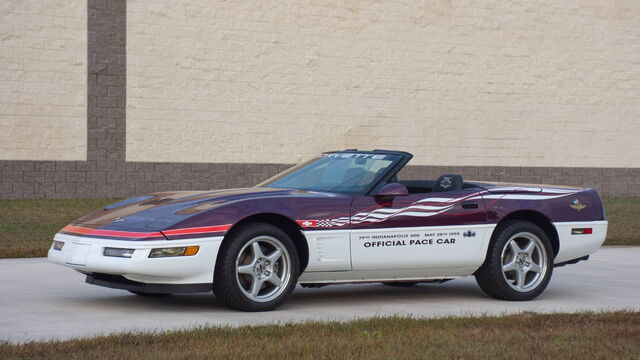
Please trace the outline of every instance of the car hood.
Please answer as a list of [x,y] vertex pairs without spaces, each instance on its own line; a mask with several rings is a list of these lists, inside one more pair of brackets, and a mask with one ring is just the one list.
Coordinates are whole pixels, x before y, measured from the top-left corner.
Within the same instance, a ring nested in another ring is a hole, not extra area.
[[248,188],[230,189],[210,191],[194,191],[162,192],[130,198],[107,206],[73,222],[71,225],[87,227],[93,229],[98,229],[159,231],[194,216],[219,207],[250,199],[267,198],[277,196],[287,196],[303,194],[308,194],[307,192],[288,189],[279,189],[256,187]]

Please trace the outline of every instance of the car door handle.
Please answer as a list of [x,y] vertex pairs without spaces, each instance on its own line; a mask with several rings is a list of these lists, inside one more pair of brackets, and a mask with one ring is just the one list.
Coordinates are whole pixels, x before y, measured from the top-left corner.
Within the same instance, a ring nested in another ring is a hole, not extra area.
[[478,208],[478,204],[477,201],[469,200],[467,201],[462,201],[461,206],[462,204],[462,208],[467,209]]

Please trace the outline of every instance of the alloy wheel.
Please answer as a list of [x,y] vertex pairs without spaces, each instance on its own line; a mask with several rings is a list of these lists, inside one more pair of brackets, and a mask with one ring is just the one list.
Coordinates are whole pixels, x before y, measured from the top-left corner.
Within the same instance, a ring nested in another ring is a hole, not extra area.
[[502,271],[504,278],[511,288],[519,292],[527,292],[536,288],[543,280],[548,268],[547,257],[545,248],[541,240],[534,234],[527,232],[521,232],[512,236],[506,243],[502,251],[501,260]]
[[240,251],[236,260],[236,280],[243,294],[251,300],[258,302],[267,302],[275,299],[286,289],[291,277],[291,261],[290,256],[284,244],[274,237],[270,236],[262,235],[252,239],[244,245]]

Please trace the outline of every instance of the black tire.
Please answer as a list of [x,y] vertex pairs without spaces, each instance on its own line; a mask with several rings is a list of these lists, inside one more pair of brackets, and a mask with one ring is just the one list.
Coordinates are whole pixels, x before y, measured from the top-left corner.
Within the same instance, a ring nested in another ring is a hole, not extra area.
[[[475,274],[476,281],[484,292],[488,295],[498,299],[513,301],[524,301],[534,299],[544,291],[550,280],[553,270],[553,250],[549,239],[545,232],[535,224],[524,221],[509,221],[499,226],[493,234],[485,262]],[[537,247],[529,254],[519,246],[527,248],[532,242]],[[512,247],[511,242],[515,241],[516,248]],[[503,263],[506,269],[514,270],[503,270]],[[534,266],[539,270],[534,272]]]
[[419,283],[418,282],[403,281],[399,282],[383,282],[384,285],[398,287],[410,287],[414,286]]
[[[296,286],[299,273],[299,259],[295,245],[287,233],[274,225],[262,223],[250,223],[234,231],[224,242],[219,253],[215,268],[213,287],[213,291],[216,297],[227,306],[242,311],[268,311],[276,309],[287,299]],[[268,259],[275,259],[276,248],[283,254],[272,262]],[[254,243],[258,243],[260,254],[256,257]],[[241,272],[240,268],[251,269],[251,273]],[[256,286],[258,292],[254,294],[253,284],[261,284]],[[282,281],[280,287],[274,284],[278,279]]]
[[129,292],[138,296],[145,297],[157,297],[155,298],[162,297],[167,297],[172,295],[172,293],[150,293],[140,292],[136,291],[128,290]]

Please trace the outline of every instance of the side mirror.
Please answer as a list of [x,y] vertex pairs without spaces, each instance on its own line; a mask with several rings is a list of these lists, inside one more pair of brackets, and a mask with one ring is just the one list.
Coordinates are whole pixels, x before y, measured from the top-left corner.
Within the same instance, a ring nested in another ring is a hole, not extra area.
[[409,194],[408,189],[403,185],[399,183],[390,183],[385,185],[377,192],[376,196],[382,197],[386,197],[405,196]]

